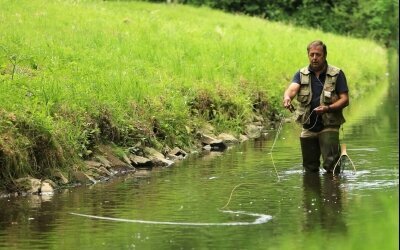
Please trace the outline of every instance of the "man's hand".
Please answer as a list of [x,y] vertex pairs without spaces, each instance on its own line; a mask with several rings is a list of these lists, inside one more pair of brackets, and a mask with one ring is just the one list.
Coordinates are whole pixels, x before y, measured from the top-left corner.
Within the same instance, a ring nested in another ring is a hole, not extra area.
[[294,97],[295,97],[300,88],[300,84],[296,83],[291,83],[286,90],[284,94],[283,101],[283,106],[291,112],[294,112],[295,110],[291,102]]
[[288,96],[284,96],[283,102],[283,106],[287,109],[289,109],[291,105],[291,98]]
[[291,102],[291,98],[287,96],[288,97],[284,97],[283,104],[283,106],[291,112],[293,113],[295,110],[295,109]]
[[329,112],[330,109],[329,106],[326,106],[322,105],[314,109],[315,112],[320,115],[321,114]]
[[334,112],[337,110],[342,109],[347,106],[349,105],[349,99],[347,91],[346,93],[340,93],[338,98],[337,101],[331,104],[326,106],[324,105],[322,105],[314,109],[314,110],[317,114],[321,114],[329,112]]

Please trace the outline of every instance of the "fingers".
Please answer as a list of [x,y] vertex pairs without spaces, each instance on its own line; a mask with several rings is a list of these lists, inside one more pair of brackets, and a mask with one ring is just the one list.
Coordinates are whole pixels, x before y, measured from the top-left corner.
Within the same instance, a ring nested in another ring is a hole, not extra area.
[[317,114],[321,114],[326,113],[328,109],[327,106],[320,106],[314,109],[314,110]]
[[291,99],[289,98],[284,98],[283,102],[283,106],[288,109],[291,105]]
[[295,109],[291,102],[291,99],[289,98],[284,98],[283,102],[283,106],[291,112],[293,112],[291,113],[295,112]]

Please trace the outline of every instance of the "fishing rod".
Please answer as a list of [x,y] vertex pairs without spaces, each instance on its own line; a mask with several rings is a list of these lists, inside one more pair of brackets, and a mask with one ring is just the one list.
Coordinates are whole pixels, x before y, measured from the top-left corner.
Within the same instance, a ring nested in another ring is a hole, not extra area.
[[[278,181],[280,181],[280,177],[277,171],[277,169],[274,161],[272,152],[275,146],[277,139],[278,138],[283,126],[283,122],[285,121],[285,116],[281,116],[280,122],[277,130],[273,144],[270,150],[271,161],[272,161],[275,172],[278,178]],[[288,108],[291,113],[295,112],[296,109],[295,108],[291,103]],[[311,117],[311,114],[310,115]]]
[[[269,154],[270,154],[274,169],[279,181],[280,181],[280,177],[277,171],[277,170],[273,156],[272,152],[275,146],[275,144],[280,133],[282,131],[283,123],[285,120],[285,116],[282,116],[278,128],[276,135],[275,133],[275,138]],[[293,104],[290,104],[288,108],[288,110],[292,113],[296,111],[295,106],[294,108]],[[315,112],[315,110],[312,110],[305,122],[307,122],[310,118],[313,112]],[[312,127],[310,129],[314,127],[316,124],[317,120],[316,120]]]
[[277,139],[278,138],[283,126],[284,117],[281,117],[281,118],[277,131],[275,135],[275,138],[269,153],[271,157],[271,160],[273,164],[274,169],[278,179],[278,181],[280,181],[280,177],[277,171],[277,170],[273,157],[272,152],[276,143]]
[[[277,139],[278,138],[281,131],[282,131],[283,123],[285,119],[285,117],[283,116],[281,116],[280,122],[272,145],[269,154],[270,154],[274,169],[275,172],[278,179],[278,181],[280,181],[280,177],[277,170],[273,157],[272,152],[275,146]],[[232,198],[234,191],[241,186],[246,185],[256,185],[259,183],[239,183],[232,189],[228,200],[227,203],[219,210],[223,210],[228,207]],[[294,113],[295,109],[291,103],[289,110]],[[259,173],[261,172],[256,172]]]

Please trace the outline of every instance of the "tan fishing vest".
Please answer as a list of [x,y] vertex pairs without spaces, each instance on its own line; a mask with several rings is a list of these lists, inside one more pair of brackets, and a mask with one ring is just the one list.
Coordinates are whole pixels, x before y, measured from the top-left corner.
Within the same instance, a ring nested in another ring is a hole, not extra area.
[[[309,118],[311,111],[310,106],[311,108],[312,93],[310,72],[307,66],[300,70],[300,89],[297,95],[297,100],[300,105],[296,112],[296,121],[301,124],[310,124],[310,120]],[[320,98],[320,104],[326,106],[331,104],[338,100],[338,95],[335,90],[337,77],[340,71],[340,69],[334,66],[328,65],[324,86]],[[327,113],[322,114],[322,119],[324,126],[339,126],[345,122],[341,109],[339,110],[331,111]]]

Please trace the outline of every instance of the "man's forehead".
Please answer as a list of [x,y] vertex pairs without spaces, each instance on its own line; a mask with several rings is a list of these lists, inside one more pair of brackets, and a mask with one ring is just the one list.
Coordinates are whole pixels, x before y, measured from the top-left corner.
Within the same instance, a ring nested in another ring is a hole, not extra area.
[[310,51],[313,50],[318,50],[323,51],[323,47],[320,45],[311,45],[310,47]]
[[323,47],[319,45],[313,45],[315,46],[311,46],[308,52],[308,55],[315,54],[319,54],[323,56],[324,56],[324,54]]

